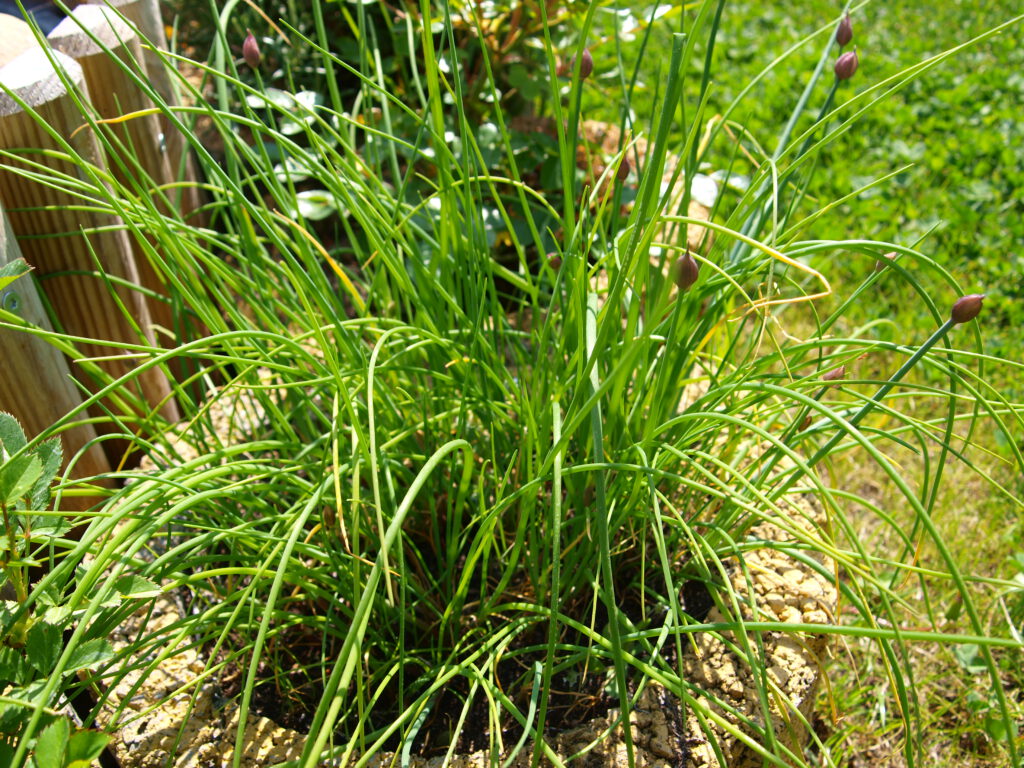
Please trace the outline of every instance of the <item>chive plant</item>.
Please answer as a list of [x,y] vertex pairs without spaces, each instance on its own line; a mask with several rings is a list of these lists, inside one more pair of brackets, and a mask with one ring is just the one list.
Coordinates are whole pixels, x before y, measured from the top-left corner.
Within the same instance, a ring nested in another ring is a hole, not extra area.
[[[830,559],[844,608],[815,632],[869,638],[890,676],[908,764],[922,764],[924,744],[909,658],[912,643],[975,643],[989,673],[1010,759],[1017,755],[1013,705],[1003,694],[995,652],[1016,646],[1015,639],[983,619],[979,575],[962,572],[934,524],[944,465],[971,459],[971,440],[984,423],[1020,433],[1020,409],[986,387],[978,326],[945,320],[961,289],[920,247],[860,238],[839,243],[800,238],[832,206],[803,197],[816,160],[860,116],[955,50],[875,84],[863,66],[836,96],[834,18],[800,42],[821,49],[818,65],[744,195],[716,206],[708,223],[689,217],[690,185],[709,146],[726,142],[747,91],[721,120],[706,113],[723,2],[707,0],[661,21],[668,43],[649,115],[630,109],[650,61],[587,43],[602,32],[597,4],[566,22],[541,17],[532,43],[544,52],[533,107],[553,119],[540,160],[504,108],[483,18],[469,6],[419,4],[391,28],[368,21],[364,3],[355,6],[357,35],[343,47],[325,33],[321,0],[313,0],[314,37],[283,24],[292,45],[312,50],[330,79],[325,93],[301,92],[299,72],[261,70],[255,38],[227,39],[234,1],[215,9],[220,26],[208,59],[194,62],[205,87],[181,80],[189,106],[166,106],[131,63],[124,65],[189,141],[204,176],[205,209],[186,219],[108,178],[67,190],[121,217],[163,277],[177,320],[178,345],[165,351],[135,346],[142,368],[172,363],[184,423],[125,430],[148,468],[116,475],[121,484],[93,513],[80,542],[59,541],[49,549],[50,571],[28,604],[59,583],[78,620],[73,642],[111,632],[129,608],[103,600],[126,571],[183,597],[191,610],[173,625],[144,631],[88,680],[96,696],[173,636],[205,650],[208,682],[235,675],[242,723],[272,698],[293,703],[282,716],[310,733],[299,766],[319,766],[328,754],[359,767],[384,748],[408,756],[428,743],[449,751],[472,743],[503,765],[533,738],[533,758],[562,763],[544,738],[569,721],[557,692],[578,683],[622,720],[652,675],[694,712],[708,713],[705,692],[685,677],[682,658],[694,632],[807,632],[808,626],[762,626],[732,609],[745,601],[720,576],[742,557],[753,525],[796,515],[786,497],[813,494],[827,511],[828,527],[785,526],[792,539],[757,544]],[[875,551],[857,535],[857,484],[823,471],[837,455],[857,451],[866,470],[896,488],[906,508],[880,517],[906,544],[900,551]],[[920,305],[923,329],[908,329],[905,343],[887,343],[846,327],[844,316],[854,302],[868,302],[880,280],[898,281]],[[599,90],[607,118],[648,139],[643,153],[625,139],[597,184],[586,183],[577,165],[583,115]],[[726,727],[757,741],[772,764],[833,763],[822,743],[805,758],[773,739],[768,710],[759,721]],[[947,636],[934,600],[925,616],[908,616],[901,592],[910,580],[927,595],[956,597],[968,617],[965,631]],[[899,256],[858,284],[833,284],[821,263],[845,253],[873,260],[893,252]],[[15,757],[22,761],[60,691],[52,685],[30,697]],[[710,628],[687,613],[679,595],[685,582],[701,582],[728,621]],[[714,231],[714,246],[694,255],[684,237],[693,223]],[[865,355],[892,369],[877,376],[857,363]],[[765,709],[772,698],[763,674],[754,674]],[[86,114],[89,129],[106,138],[110,127]],[[383,39],[406,46],[401,57],[386,56]],[[75,338],[35,332],[73,350]],[[679,182],[685,190],[680,208],[668,205]],[[790,322],[801,336],[775,333]]]

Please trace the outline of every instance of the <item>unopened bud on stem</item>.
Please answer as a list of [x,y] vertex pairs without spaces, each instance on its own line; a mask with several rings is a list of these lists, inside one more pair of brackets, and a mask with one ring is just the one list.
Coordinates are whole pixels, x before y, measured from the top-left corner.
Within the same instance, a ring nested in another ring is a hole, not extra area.
[[616,171],[616,178],[621,184],[626,182],[631,171],[631,164],[627,157],[623,157]]
[[845,47],[853,38],[852,24],[849,13],[848,12],[840,22],[837,29],[835,38],[840,47]]
[[960,324],[968,322],[976,318],[980,313],[985,294],[972,294],[960,298],[954,304],[951,313],[951,318],[954,324]]
[[846,370],[845,365],[842,365],[837,368],[828,371],[822,375],[822,380],[826,382],[832,382],[840,380],[844,378],[846,374]]
[[858,67],[859,62],[856,49],[843,53],[838,57],[834,69],[837,80],[842,81],[851,78],[855,73]]
[[[580,79],[585,81],[592,72],[594,65],[592,56],[588,48],[584,48],[582,52],[582,57],[580,61]],[[571,61],[570,72],[570,76],[575,70],[577,61],[575,55]]]
[[688,291],[697,280],[699,276],[699,265],[688,250],[678,260],[676,270],[676,280],[678,288],[682,292]]
[[251,69],[256,70],[259,68],[261,61],[261,53],[256,39],[251,31],[247,30],[247,35],[242,46],[242,54],[246,63]]

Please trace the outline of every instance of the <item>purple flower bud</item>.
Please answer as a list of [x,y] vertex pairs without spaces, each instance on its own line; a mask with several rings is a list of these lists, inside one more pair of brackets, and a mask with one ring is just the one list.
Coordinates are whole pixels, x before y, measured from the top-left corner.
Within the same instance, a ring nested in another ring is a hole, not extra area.
[[627,157],[623,157],[616,171],[616,179],[621,183],[625,183],[631,171],[631,164]]
[[[594,64],[592,56],[588,48],[583,48],[582,57],[580,63],[580,79],[585,81],[592,72]],[[570,74],[575,71],[577,61],[574,55],[570,68]]]
[[859,62],[856,50],[846,52],[840,55],[837,60],[834,69],[836,77],[840,81],[846,80],[852,77],[857,70]]
[[840,22],[837,29],[835,38],[840,47],[844,47],[851,41],[853,36],[852,23],[848,12]]
[[256,70],[259,68],[261,61],[261,53],[256,39],[251,31],[247,30],[247,35],[242,46],[242,54],[246,63],[251,69]]
[[691,253],[687,250],[678,260],[676,270],[676,280],[678,288],[682,292],[688,291],[697,280],[699,275],[699,265],[693,257]]
[[840,380],[844,378],[846,374],[846,369],[844,364],[836,368],[828,371],[822,375],[822,380],[826,382],[832,382]]
[[982,305],[985,295],[983,294],[975,294],[962,297],[954,303],[951,313],[951,318],[954,324],[960,324],[968,322],[976,318],[982,309]]

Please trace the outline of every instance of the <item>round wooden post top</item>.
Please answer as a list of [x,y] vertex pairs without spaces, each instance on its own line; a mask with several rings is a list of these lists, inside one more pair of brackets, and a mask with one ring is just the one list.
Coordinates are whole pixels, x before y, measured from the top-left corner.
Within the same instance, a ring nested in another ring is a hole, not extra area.
[[27,49],[39,45],[30,26],[24,20],[6,13],[0,13],[0,42],[0,67],[11,61]]
[[52,47],[71,57],[78,59],[102,53],[106,49],[117,49],[137,37],[127,22],[119,15],[107,8],[99,5],[79,5],[62,21],[52,31],[47,38]]
[[[21,112],[22,108],[12,93],[32,109],[64,97],[68,93],[62,75],[77,87],[81,87],[84,80],[82,68],[75,60],[57,51],[36,47],[28,50],[0,69],[0,118]],[[63,71],[59,75],[57,67]]]

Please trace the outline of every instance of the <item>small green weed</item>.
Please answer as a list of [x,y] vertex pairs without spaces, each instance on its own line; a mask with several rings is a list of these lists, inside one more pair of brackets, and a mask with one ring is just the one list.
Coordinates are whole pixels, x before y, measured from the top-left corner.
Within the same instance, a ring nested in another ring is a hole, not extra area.
[[[53,584],[33,592],[34,602],[29,604],[29,571],[42,565],[35,554],[69,532],[71,525],[60,512],[47,512],[51,486],[60,469],[62,457],[58,437],[30,445],[16,419],[0,411],[0,513],[4,530],[0,534],[0,597],[0,636],[4,637],[0,650],[0,759],[7,765],[14,765],[15,747],[30,725],[39,729],[37,737],[28,741],[33,766],[40,768],[77,768],[90,765],[104,749],[110,737],[98,731],[73,726],[65,713],[38,704],[47,689],[64,693],[74,688],[69,679],[77,672],[102,663],[113,654],[105,638],[83,642],[66,654],[63,633],[74,621],[73,613]],[[0,278],[0,286],[13,276],[10,263]]]

